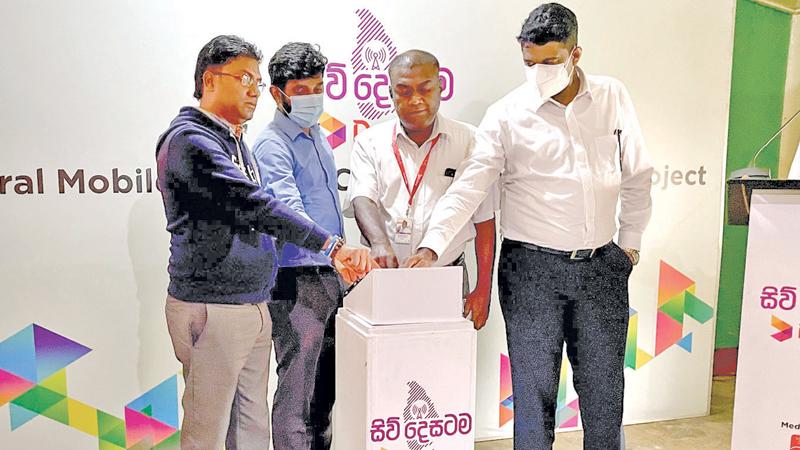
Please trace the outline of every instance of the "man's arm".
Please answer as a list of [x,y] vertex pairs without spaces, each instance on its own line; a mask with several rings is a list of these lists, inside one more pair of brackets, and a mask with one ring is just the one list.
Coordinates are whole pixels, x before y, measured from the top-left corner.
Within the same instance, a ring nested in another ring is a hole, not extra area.
[[270,193],[304,217],[311,220],[305,210],[301,195],[294,174],[294,158],[290,148],[285,143],[269,140],[264,140],[256,143],[252,153],[256,160],[263,187]]
[[620,84],[621,125],[622,159],[622,171],[620,201],[621,207],[619,217],[620,226],[618,242],[633,261],[633,252],[640,250],[642,237],[651,215],[652,207],[651,192],[653,167],[650,161],[634,107],[626,88]]
[[484,326],[488,318],[493,272],[493,265],[495,257],[495,250],[496,230],[494,218],[475,224],[476,232],[475,247],[478,275],[476,287],[467,297],[464,308],[464,316],[466,317],[471,313],[474,327],[477,331]]
[[426,234],[419,246],[418,251],[406,261],[406,267],[426,267],[432,265],[456,235],[468,222],[500,175],[505,164],[505,136],[502,104],[490,107],[482,121],[476,134],[476,141],[469,158],[460,165],[454,182],[437,202],[431,216]]
[[386,233],[382,218],[375,202],[368,198],[360,196],[352,200],[352,204],[355,214],[355,218],[359,229],[370,245],[372,257],[379,266],[383,268],[394,268],[398,267],[398,261],[393,251],[389,238]]
[[211,222],[217,222],[243,228],[248,227],[313,251],[330,250],[331,257],[359,276],[365,275],[372,266],[366,250],[336,245],[333,237],[322,228],[298,214],[278,200],[264,192],[262,188],[250,180],[235,166],[226,152],[216,141],[200,133],[185,131],[176,134],[171,140],[168,148],[162,149],[157,156],[159,178],[172,187],[187,194],[175,200],[195,217]]
[[409,267],[429,266],[435,259],[431,260],[427,255],[433,253],[436,258],[444,251],[461,228],[467,224],[470,218],[487,194],[490,187],[498,178],[505,164],[504,133],[500,104],[490,107],[480,125],[476,137],[476,141],[469,158],[462,163],[458,170],[459,174],[443,196],[439,199],[432,214],[426,234],[422,241],[416,254],[406,262]]
[[353,214],[361,233],[370,245],[371,256],[381,268],[395,268],[399,265],[392,248],[390,240],[386,233],[383,221],[377,203],[380,196],[379,189],[378,168],[371,153],[358,138],[354,143],[351,155],[351,171],[344,214]]

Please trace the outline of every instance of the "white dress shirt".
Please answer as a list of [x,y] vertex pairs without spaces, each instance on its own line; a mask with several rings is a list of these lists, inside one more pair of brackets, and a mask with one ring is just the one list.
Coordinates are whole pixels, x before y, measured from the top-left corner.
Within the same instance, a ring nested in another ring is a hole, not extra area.
[[622,83],[610,77],[588,76],[578,69],[581,84],[576,98],[567,107],[549,98],[542,98],[535,84],[525,83],[491,106],[480,125],[473,157],[460,168],[460,175],[446,195],[438,203],[431,218],[427,235],[420,245],[437,253],[444,249],[481,200],[487,187],[495,181],[500,173],[501,208],[501,234],[506,238],[566,251],[596,248],[608,243],[619,230],[618,244],[624,248],[640,249],[642,235],[651,215],[651,177],[653,169],[648,157],[636,114],[628,93]]
[[[352,199],[365,196],[375,202],[383,219],[386,231],[399,262],[414,253],[425,236],[434,207],[458,176],[457,170],[470,155],[474,147],[476,127],[437,115],[431,137],[420,147],[408,137],[397,118],[374,125],[367,130],[360,132],[355,139],[351,155],[350,175],[347,194],[343,212],[346,217],[353,217]],[[493,218],[498,202],[495,182],[489,188],[491,194],[479,206],[476,201],[477,212],[473,207],[463,225],[454,231],[448,245],[444,245],[440,250],[436,266],[448,265],[457,259],[464,251],[466,243],[474,238],[476,233],[473,225],[467,223],[471,217],[473,223],[479,223]],[[419,169],[437,135],[442,135],[431,152],[426,171],[414,198],[410,216],[413,220],[411,244],[399,244],[395,242],[395,219],[406,216],[409,195],[392,148],[393,130],[395,130],[398,148],[410,184],[412,188]]]

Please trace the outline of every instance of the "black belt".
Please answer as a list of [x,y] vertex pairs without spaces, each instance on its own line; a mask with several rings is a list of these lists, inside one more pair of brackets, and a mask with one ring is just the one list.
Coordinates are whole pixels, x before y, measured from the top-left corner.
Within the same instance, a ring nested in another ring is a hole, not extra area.
[[581,249],[570,251],[559,250],[540,246],[530,243],[517,241],[508,239],[504,239],[504,243],[525,248],[531,250],[560,256],[567,257],[571,260],[577,261],[590,259],[599,255],[614,243],[610,242],[602,246],[592,249]]
[[335,270],[332,266],[324,265],[311,265],[309,266],[302,266],[286,267],[282,267],[278,269],[278,273],[282,275],[292,275],[296,276],[314,274],[325,274],[335,272]]
[[461,266],[465,264],[465,256],[463,252],[461,255],[452,262],[451,263],[446,265],[447,266]]

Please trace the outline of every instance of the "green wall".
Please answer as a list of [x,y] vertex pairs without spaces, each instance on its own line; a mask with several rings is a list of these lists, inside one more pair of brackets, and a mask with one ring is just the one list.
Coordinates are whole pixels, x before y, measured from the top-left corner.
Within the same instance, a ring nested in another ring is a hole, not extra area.
[[[732,76],[726,165],[727,175],[734,170],[747,166],[753,154],[779,127],[782,116],[792,17],[788,14],[757,4],[750,0],[738,0],[735,21]],[[726,224],[723,230],[722,253],[716,334],[716,349],[738,347],[745,257],[747,238],[747,226],[730,226]],[[759,157],[758,166],[771,168],[773,176],[777,176],[780,140],[776,139]]]

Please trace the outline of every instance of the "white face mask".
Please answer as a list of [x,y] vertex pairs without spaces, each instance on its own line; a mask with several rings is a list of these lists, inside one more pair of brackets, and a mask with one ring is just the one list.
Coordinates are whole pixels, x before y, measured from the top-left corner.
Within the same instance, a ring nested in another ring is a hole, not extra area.
[[567,63],[572,60],[574,47],[567,62],[557,64],[536,64],[532,66],[525,66],[526,76],[528,81],[537,85],[542,98],[550,98],[562,92],[569,84],[573,73],[575,69],[574,63],[571,70],[567,71]]
[[314,94],[295,96],[289,96],[284,93],[291,101],[291,112],[287,113],[288,117],[302,128],[309,128],[317,124],[323,112],[323,94]]

